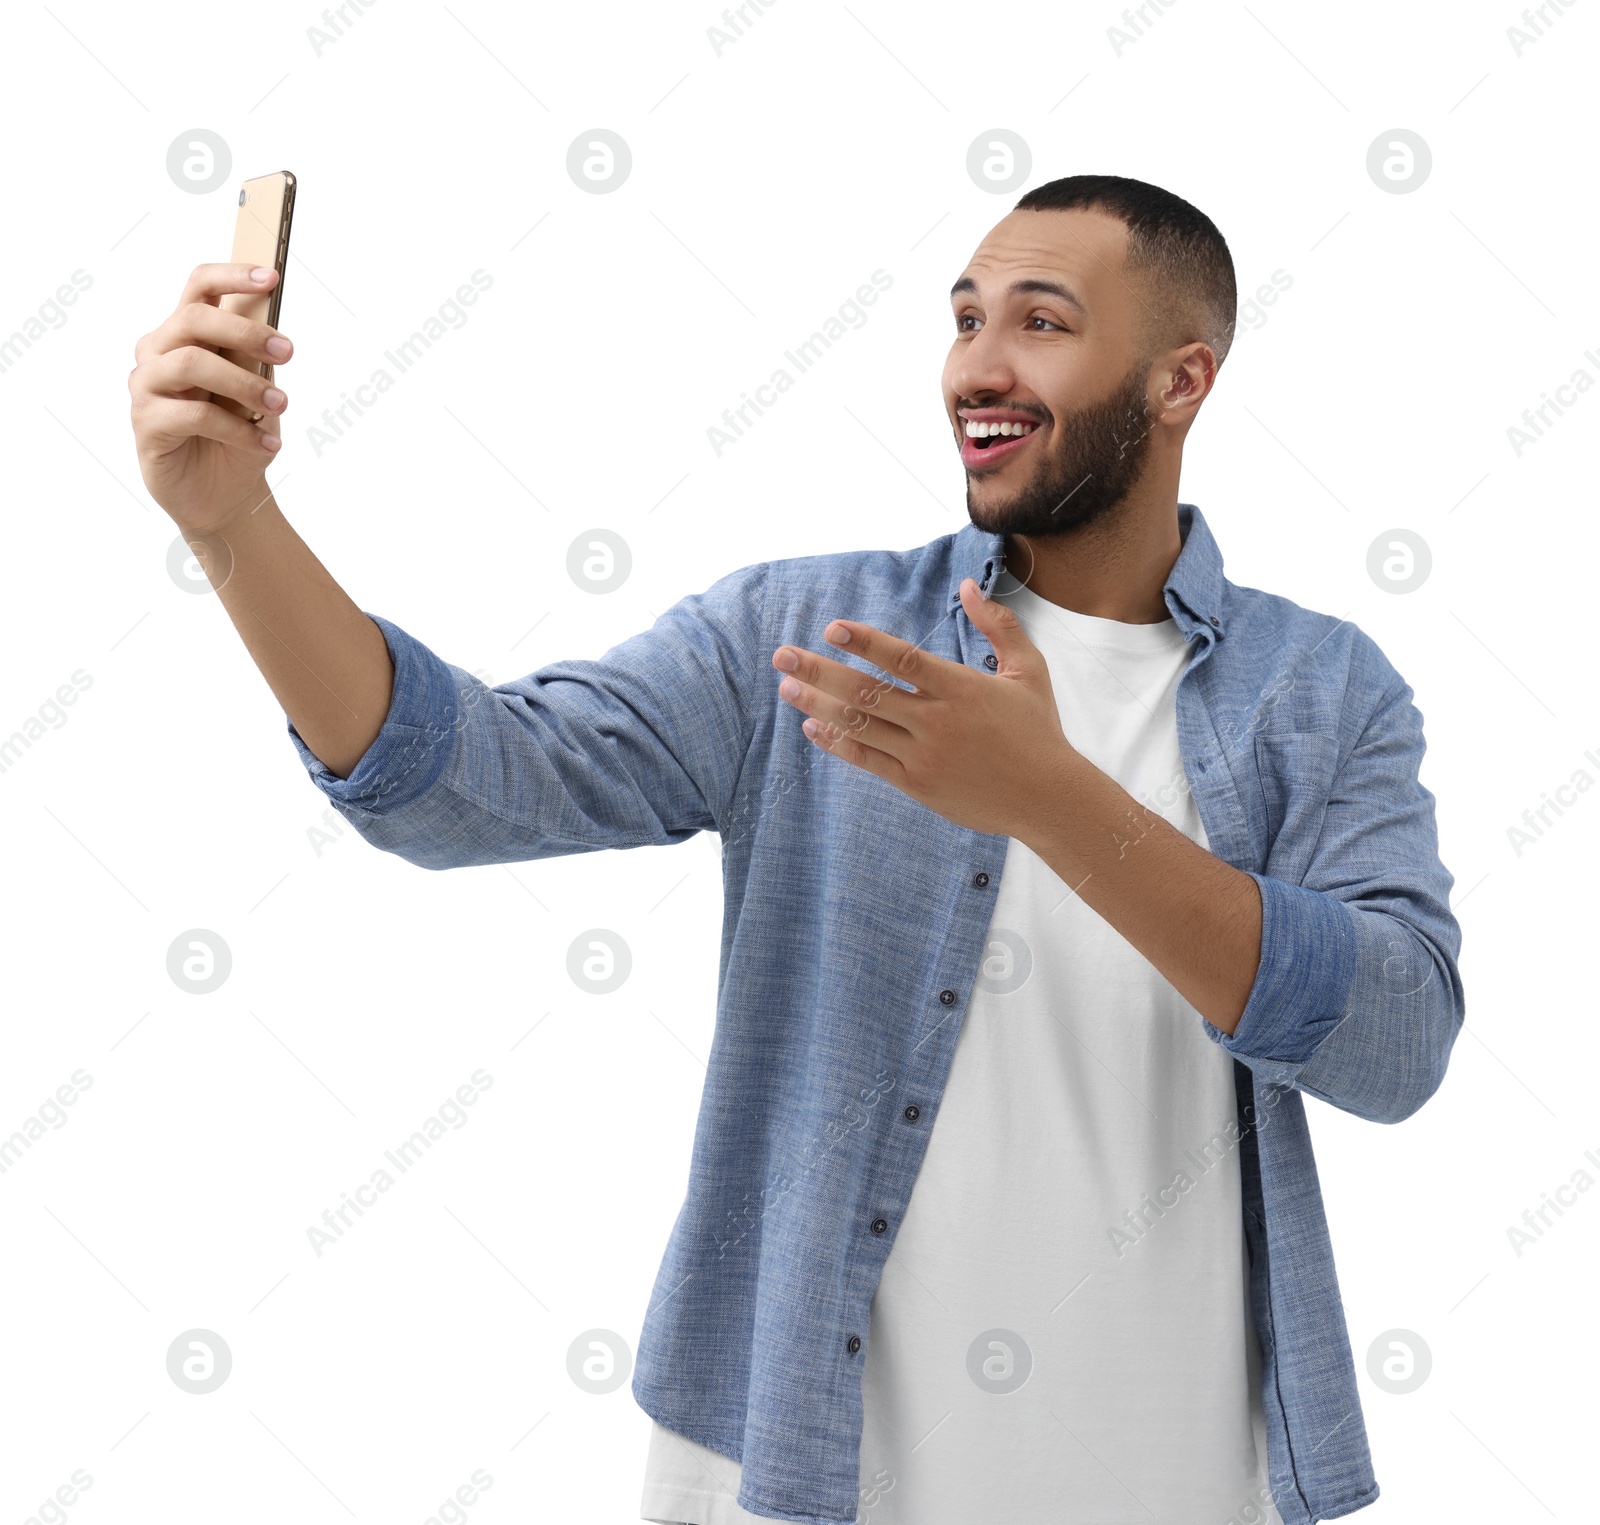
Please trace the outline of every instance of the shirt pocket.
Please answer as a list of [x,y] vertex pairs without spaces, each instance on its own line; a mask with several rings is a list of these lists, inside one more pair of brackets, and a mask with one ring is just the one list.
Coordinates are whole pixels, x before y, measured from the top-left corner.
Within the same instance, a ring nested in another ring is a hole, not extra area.
[[1262,732],[1254,738],[1259,800],[1264,830],[1266,872],[1292,883],[1300,883],[1311,864],[1320,835],[1337,766],[1338,738],[1315,732]]

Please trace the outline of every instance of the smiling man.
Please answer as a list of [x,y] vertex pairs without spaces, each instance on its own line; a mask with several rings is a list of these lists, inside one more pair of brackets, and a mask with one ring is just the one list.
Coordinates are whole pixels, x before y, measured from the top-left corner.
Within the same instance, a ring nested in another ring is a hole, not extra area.
[[653,1421],[642,1518],[705,1525],[772,1519],[881,1525],[1254,1525],[1334,1519],[1378,1497],[1302,1098],[1385,1124],[1411,1116],[1439,1087],[1465,1011],[1458,947],[1411,688],[1358,627],[1229,580],[1207,520],[1177,498],[1183,443],[1226,358],[1236,316],[1232,258],[1211,220],[1166,190],[1115,176],[1075,176],[1033,190],[984,239],[955,284],[943,399],[966,478],[969,524],[909,551],[849,551],[760,563],[730,572],[597,660],[561,660],[493,689],[345,596],[283,519],[260,474],[269,452],[234,415],[192,405],[200,385],[256,404],[271,435],[283,402],[217,346],[267,358],[271,331],[215,309],[220,293],[254,288],[243,267],[200,267],[174,317],[142,341],[132,385],[145,481],[189,537],[284,710],[308,775],[369,843],[431,870],[721,837],[726,902],[717,1013],[686,1191],[644,1317],[631,1391]]

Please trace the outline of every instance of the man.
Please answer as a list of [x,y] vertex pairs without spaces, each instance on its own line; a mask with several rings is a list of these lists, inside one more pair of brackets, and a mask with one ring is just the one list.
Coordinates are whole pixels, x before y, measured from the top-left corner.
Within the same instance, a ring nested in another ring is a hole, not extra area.
[[1183,442],[1230,346],[1236,293],[1228,248],[1209,218],[1157,186],[1083,175],[1033,190],[986,236],[956,284],[943,398],[967,476],[969,524],[910,552],[851,551],[762,563],[727,574],[597,660],[562,660],[493,690],[342,594],[270,501],[249,424],[188,406],[183,388],[206,386],[262,407],[270,436],[282,397],[213,352],[224,343],[266,359],[271,331],[216,311],[217,294],[251,288],[242,269],[201,266],[173,318],[141,342],[131,389],[145,481],[204,556],[225,607],[280,699],[308,774],[370,843],[432,870],[721,835],[726,901],[717,1020],[685,1197],[643,1322],[632,1393],[654,1421],[642,1518],[710,1525],[749,1520],[1214,1525],[1335,1518],[1377,1498],[1301,1093],[1377,1122],[1403,1121],[1440,1085],[1464,1011],[1458,947],[1411,688],[1357,627],[1227,580],[1209,524],[1177,495]]

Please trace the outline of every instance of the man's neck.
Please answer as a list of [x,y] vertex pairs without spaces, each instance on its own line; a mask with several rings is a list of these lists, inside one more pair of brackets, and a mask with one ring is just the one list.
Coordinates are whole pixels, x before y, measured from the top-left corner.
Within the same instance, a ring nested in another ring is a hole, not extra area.
[[1078,530],[1044,537],[1006,535],[1006,570],[1043,599],[1082,614],[1129,624],[1155,623],[1171,617],[1161,591],[1183,545],[1177,517],[1176,488],[1166,493],[1147,495],[1136,491],[1105,517]]

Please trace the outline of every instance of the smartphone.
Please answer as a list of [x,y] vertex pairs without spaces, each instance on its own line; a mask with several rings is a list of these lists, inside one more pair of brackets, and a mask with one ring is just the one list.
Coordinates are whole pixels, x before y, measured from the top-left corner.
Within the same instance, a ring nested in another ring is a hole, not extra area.
[[[220,308],[278,327],[296,188],[296,177],[286,170],[244,181],[239,192],[231,261],[275,269],[279,278],[269,293],[225,293],[219,300]],[[270,363],[224,348],[218,352],[225,359],[255,373],[271,384],[275,376]],[[212,401],[251,422],[258,422],[264,414],[232,398],[212,393]]]

